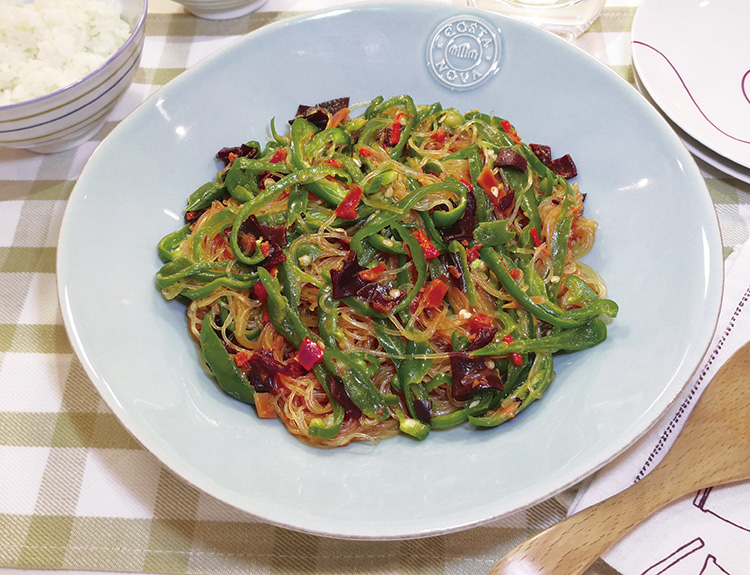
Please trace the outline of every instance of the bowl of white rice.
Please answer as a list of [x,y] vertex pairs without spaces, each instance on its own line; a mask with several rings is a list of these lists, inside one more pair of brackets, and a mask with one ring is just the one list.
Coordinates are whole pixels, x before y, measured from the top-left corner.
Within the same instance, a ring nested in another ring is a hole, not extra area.
[[129,88],[138,67],[144,40],[144,27],[147,11],[147,0],[0,0],[2,15],[0,19],[0,147],[25,149],[40,153],[52,153],[72,148],[90,139],[100,131],[119,97]]

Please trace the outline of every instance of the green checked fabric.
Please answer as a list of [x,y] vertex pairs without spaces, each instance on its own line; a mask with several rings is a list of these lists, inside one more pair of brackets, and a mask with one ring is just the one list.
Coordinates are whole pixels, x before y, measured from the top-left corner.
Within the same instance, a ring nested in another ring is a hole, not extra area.
[[[289,15],[272,2],[262,11],[237,20],[218,22],[200,20],[185,13],[149,15],[145,50],[135,82],[95,140],[63,154],[41,156],[19,151],[0,150],[0,568],[148,573],[329,574],[485,574],[494,562],[514,545],[566,516],[566,496],[555,498],[497,522],[456,534],[405,542],[362,542],[333,540],[296,533],[264,524],[207,496],[171,473],[129,435],[101,399],[73,353],[62,324],[56,290],[55,265],[57,237],[66,202],[85,163],[103,137],[149,95],[194,64],[241,35]],[[608,5],[599,21],[575,43],[633,82],[629,33],[638,0],[622,0]],[[750,186],[700,164],[717,208],[727,254],[747,240],[750,227]],[[619,575],[601,561],[589,570],[590,575]]]

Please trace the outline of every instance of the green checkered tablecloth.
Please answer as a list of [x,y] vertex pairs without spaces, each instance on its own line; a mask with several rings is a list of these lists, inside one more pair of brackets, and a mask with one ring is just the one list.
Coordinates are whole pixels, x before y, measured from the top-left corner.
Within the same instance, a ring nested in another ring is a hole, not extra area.
[[[400,542],[364,542],[332,540],[298,533],[267,525],[212,499],[174,475],[134,440],[105,405],[75,357],[64,330],[56,293],[55,261],[58,232],[66,202],[85,163],[103,137],[144,99],[189,67],[242,34],[289,15],[282,0],[269,2],[263,11],[236,20],[217,22],[197,19],[182,11],[148,14],[146,47],[135,81],[96,140],[70,151],[48,156],[0,149],[0,574],[4,568],[153,573],[448,573],[486,573],[496,559],[517,543],[566,516],[565,498],[555,498],[500,521],[457,534]],[[629,33],[638,0],[621,0],[608,6],[589,32],[576,43],[632,82]],[[750,217],[750,186],[700,163],[718,212],[727,254],[747,240]],[[600,561],[589,573],[616,575],[615,571]]]

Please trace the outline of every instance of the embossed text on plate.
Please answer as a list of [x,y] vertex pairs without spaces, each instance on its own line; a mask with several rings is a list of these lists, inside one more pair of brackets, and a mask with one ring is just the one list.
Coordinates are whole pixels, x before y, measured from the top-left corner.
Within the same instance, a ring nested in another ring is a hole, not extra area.
[[501,53],[499,31],[477,17],[468,15],[453,17],[441,23],[432,34],[427,49],[428,66],[437,80],[453,90],[461,90],[472,89],[486,81],[498,70]]

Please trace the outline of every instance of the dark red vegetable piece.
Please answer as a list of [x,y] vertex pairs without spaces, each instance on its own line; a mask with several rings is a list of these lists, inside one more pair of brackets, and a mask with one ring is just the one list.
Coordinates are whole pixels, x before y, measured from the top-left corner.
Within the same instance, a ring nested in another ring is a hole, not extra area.
[[368,283],[360,277],[359,272],[364,270],[357,261],[355,252],[350,252],[340,270],[331,270],[332,290],[332,295],[334,299],[340,299],[357,295],[358,291],[364,287]]
[[497,157],[494,163],[494,166],[500,168],[509,168],[514,169],[520,172],[525,172],[527,169],[527,161],[524,157],[514,150],[509,148],[501,148],[498,152]]
[[543,164],[546,165],[552,161],[551,153],[551,149],[549,146],[536,144],[529,144],[532,151]]
[[337,401],[350,416],[356,419],[360,418],[362,415],[362,411],[356,406],[348,395],[342,383],[337,379],[329,376],[329,383],[332,397]]
[[463,292],[466,293],[466,285],[465,280],[461,271],[461,262],[458,254],[450,252],[444,256],[441,256],[444,266],[449,270],[449,274],[455,286]]
[[287,240],[286,235],[287,227],[278,227],[268,226],[260,223],[255,215],[251,215],[245,220],[241,226],[240,231],[246,234],[250,234],[257,240],[261,237],[269,243],[269,252],[264,262],[264,267],[269,268],[275,267],[287,260],[282,246],[287,244]]
[[467,204],[463,214],[455,224],[446,228],[441,229],[441,234],[447,243],[454,240],[463,241],[470,241],[474,239],[474,230],[477,226],[476,213],[477,206],[475,197],[473,191],[467,191]]
[[281,264],[286,261],[286,255],[283,250],[283,248],[274,242],[269,242],[270,246],[270,250],[269,254],[266,259],[263,263],[263,267],[267,269],[271,269],[277,267]]
[[240,146],[234,147],[227,147],[223,148],[216,154],[216,158],[222,161],[227,166],[230,162],[229,155],[233,154],[238,157],[242,157],[253,158],[257,156],[259,152],[259,148],[254,146],[249,146],[246,144],[241,144]]
[[511,189],[498,201],[498,207],[503,211],[504,211],[511,207],[513,204],[515,196],[515,190]]
[[257,239],[261,237],[280,246],[286,245],[287,241],[286,235],[287,231],[287,227],[276,227],[265,225],[260,223],[255,215],[251,215],[242,224],[240,231],[251,234]]
[[493,326],[480,326],[474,336],[468,349],[470,352],[481,348],[492,342],[498,330]]
[[534,154],[545,166],[552,161],[552,150],[549,146],[545,146],[541,144],[528,144]]
[[530,147],[539,160],[554,173],[567,179],[571,178],[577,175],[577,168],[570,155],[568,154],[554,160],[551,158],[551,149],[549,146],[534,144],[530,144]]
[[486,390],[492,390],[503,391],[503,386],[500,374],[494,369],[489,367],[485,358],[474,358],[463,352],[453,352],[450,357],[452,374],[452,396],[459,401],[468,401],[477,391]]
[[274,385],[274,379],[277,374],[292,375],[292,370],[272,357],[272,352],[265,350],[266,351],[254,352],[247,364],[247,370],[248,380],[255,391],[260,393],[273,391]]
[[415,415],[421,422],[429,424],[431,420],[432,412],[432,401],[415,399],[413,403]]
[[380,313],[385,314],[389,314],[404,298],[407,293],[403,290],[397,290],[398,293],[394,292],[382,285],[371,281],[357,292],[357,296],[365,300],[371,308]]
[[552,161],[548,166],[556,175],[561,176],[567,179],[571,178],[577,175],[577,168],[570,155],[566,153],[566,155]]
[[[295,117],[302,117],[314,124],[321,130],[325,128],[328,122],[329,116],[344,108],[349,106],[349,97],[343,97],[319,103],[313,106],[301,105],[299,106]],[[294,121],[291,119],[290,124]]]

